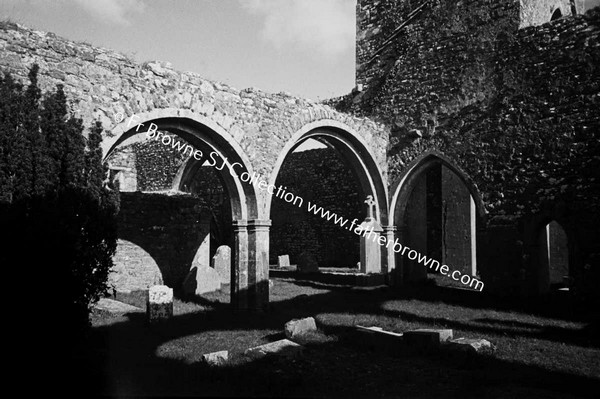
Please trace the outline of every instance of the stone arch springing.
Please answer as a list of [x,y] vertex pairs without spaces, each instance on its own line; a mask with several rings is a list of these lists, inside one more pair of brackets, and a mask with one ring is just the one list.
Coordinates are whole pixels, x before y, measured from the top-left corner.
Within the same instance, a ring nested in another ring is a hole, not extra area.
[[[145,130],[152,122],[158,126],[158,130],[166,130],[180,136],[202,152],[206,158],[211,152],[216,151],[226,157],[228,166],[238,161],[245,170],[252,174],[252,166],[247,156],[231,135],[210,119],[193,114],[180,116],[181,111],[174,110],[162,110],[138,115],[139,119],[128,125],[129,117],[116,127],[112,132],[114,136],[103,142],[104,158],[105,160],[117,146],[127,139]],[[234,220],[245,220],[258,218],[258,210],[254,186],[244,183],[240,179],[233,176],[229,173],[223,173],[222,176],[232,201],[232,216]],[[191,168],[197,162],[194,158],[185,162]],[[143,127],[136,132],[137,123],[144,123]],[[183,174],[178,174],[175,181],[181,181]]]
[[[242,182],[238,175],[230,173],[230,166],[236,162],[242,167],[237,169],[238,173],[245,171],[252,174],[252,167],[248,158],[232,136],[211,120],[188,112],[176,110],[156,110],[150,113],[140,114],[132,123],[128,118],[113,130],[113,136],[103,144],[104,156],[105,160],[118,145],[130,137],[145,132],[152,122],[156,125],[158,131],[167,131],[180,137],[202,152],[202,160],[191,159],[186,162],[186,166],[176,179],[180,182],[186,177],[185,173],[186,167],[191,170],[200,165],[213,153],[219,154],[219,159],[226,159],[225,165],[221,170],[220,175],[230,198],[234,235],[235,236],[231,254],[232,266],[231,282],[232,302],[237,309],[261,309],[268,305],[268,265],[264,260],[268,253],[268,229],[258,217],[258,209],[255,188],[252,184]],[[203,242],[194,259],[193,266],[199,257],[208,258],[208,253]],[[139,123],[145,124],[136,132]],[[220,161],[215,167],[222,166]]]
[[551,17],[551,21],[553,21],[562,18],[562,16],[563,16],[560,8],[556,8],[553,12]]
[[[449,182],[445,185],[450,189],[459,189],[462,185],[463,222],[464,228],[469,230],[470,248],[470,256],[464,256],[465,261],[470,263],[463,274],[477,275],[483,271],[478,267],[477,256],[477,243],[482,241],[481,227],[484,223],[487,213],[479,191],[470,177],[445,155],[436,151],[430,151],[422,155],[409,164],[405,170],[392,185],[392,196],[390,208],[390,222],[396,226],[396,236],[402,245],[414,245],[414,249],[433,258],[440,257],[439,262],[444,262],[442,254],[438,254],[427,246],[428,241],[433,241],[431,236],[434,235],[430,229],[432,218],[427,216],[427,208],[432,196],[438,195],[441,202],[442,188],[442,173],[446,173]],[[395,254],[396,278],[397,283],[423,280],[427,278],[427,269],[423,266],[407,260],[399,254]],[[429,173],[431,180],[439,179],[439,183],[429,184],[426,180]],[[441,230],[441,240],[445,240],[446,232]],[[431,190],[439,190],[439,193],[432,193]],[[467,211],[469,216],[467,225],[466,219]]]
[[[383,175],[373,155],[364,139],[347,125],[333,120],[320,120],[308,124],[299,129],[288,141],[280,153],[274,167],[269,176],[269,184],[275,185],[279,173],[286,158],[301,144],[309,139],[314,139],[335,150],[346,163],[356,178],[361,191],[360,195],[371,195],[376,203],[375,208],[375,215],[377,219],[383,226],[387,226],[388,220],[387,189],[383,179]],[[265,215],[271,215],[273,196],[266,196],[265,201]],[[386,262],[386,257],[382,252],[382,261]],[[365,199],[361,198],[361,204]],[[348,215],[339,215],[344,217]],[[356,237],[358,243],[359,237]]]

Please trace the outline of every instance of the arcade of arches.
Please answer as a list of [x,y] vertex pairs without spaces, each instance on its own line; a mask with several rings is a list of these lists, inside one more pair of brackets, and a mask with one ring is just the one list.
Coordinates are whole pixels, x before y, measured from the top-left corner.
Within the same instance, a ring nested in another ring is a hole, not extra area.
[[[599,116],[597,110],[598,40],[599,9],[573,17],[566,0],[475,2],[436,1],[412,14],[412,2],[359,2],[357,9],[357,87],[347,96],[324,103],[296,97],[288,93],[266,93],[254,88],[241,89],[173,69],[169,63],[154,62],[138,63],[122,54],[9,23],[0,25],[0,67],[25,83],[32,63],[40,64],[39,85],[43,92],[62,84],[75,114],[88,126],[100,120],[104,128],[103,152],[113,178],[123,190],[117,284],[129,284],[129,289],[160,282],[194,294],[208,289],[206,276],[230,286],[233,306],[240,309],[265,309],[269,300],[269,264],[285,253],[293,259],[305,250],[311,251],[321,267],[357,268],[361,240],[335,225],[288,207],[263,188],[282,184],[299,196],[352,220],[366,218],[365,197],[374,197],[374,216],[387,240],[402,242],[484,282],[484,291],[512,295],[541,294],[592,282],[590,292],[597,292],[600,266],[597,157]],[[379,247],[374,272],[384,275],[391,284],[413,284],[427,277],[423,271],[386,247]],[[135,125],[155,123],[161,132],[174,136],[203,152],[204,159],[187,158],[160,142],[146,143]],[[223,155],[225,165],[209,166],[212,151]],[[561,9],[562,18],[551,21],[549,10]],[[259,176],[252,185],[242,179],[243,174]]]

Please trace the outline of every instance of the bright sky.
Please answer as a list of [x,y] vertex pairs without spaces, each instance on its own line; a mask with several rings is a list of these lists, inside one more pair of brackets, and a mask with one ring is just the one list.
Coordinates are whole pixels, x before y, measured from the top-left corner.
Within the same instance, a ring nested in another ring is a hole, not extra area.
[[[296,95],[316,100],[347,94],[354,86],[355,56],[355,0],[101,0],[0,0],[0,18],[7,18],[38,30],[53,32],[68,39],[82,41],[116,50],[132,56],[140,62],[156,60],[171,62],[176,70],[195,72],[206,78],[227,83],[239,89],[254,87],[270,92],[286,91]],[[587,8],[599,5],[600,0],[584,0]]]
[[66,38],[116,50],[132,56],[139,62],[155,60],[171,62],[175,70],[195,72],[208,79],[224,82],[239,89],[254,87],[270,92],[288,91],[292,94],[316,100],[347,94],[354,87],[355,53],[355,0],[99,0],[0,0],[0,16],[38,30],[49,31]]

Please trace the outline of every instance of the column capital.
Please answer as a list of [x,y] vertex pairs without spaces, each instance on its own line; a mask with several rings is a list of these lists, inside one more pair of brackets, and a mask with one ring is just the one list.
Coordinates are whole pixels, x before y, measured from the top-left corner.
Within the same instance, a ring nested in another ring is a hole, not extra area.
[[247,226],[251,228],[258,229],[266,228],[267,230],[272,225],[272,221],[269,219],[250,219],[252,220],[247,220]]
[[244,219],[240,219],[242,220],[233,220],[232,223],[233,228],[235,232],[239,231],[246,230],[248,226],[248,221]]
[[393,232],[397,231],[397,227],[393,225],[388,225],[390,226],[382,226],[384,232],[386,233]]

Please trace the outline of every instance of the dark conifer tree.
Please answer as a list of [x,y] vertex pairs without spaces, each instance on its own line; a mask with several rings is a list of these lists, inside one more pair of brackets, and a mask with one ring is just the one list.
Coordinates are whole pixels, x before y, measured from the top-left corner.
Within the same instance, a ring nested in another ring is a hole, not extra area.
[[11,233],[0,249],[2,266],[15,273],[14,279],[21,282],[35,298],[50,299],[56,312],[38,315],[39,324],[44,316],[51,318],[53,323],[60,325],[62,338],[74,338],[88,323],[89,305],[107,291],[106,284],[116,246],[116,215],[118,211],[118,192],[103,186],[105,167],[102,163],[101,136],[103,129],[99,122],[92,124],[87,141],[84,136],[82,120],[70,115],[63,87],[59,84],[55,91],[42,96],[37,77],[38,67],[34,64],[29,74],[30,84],[26,90],[8,74],[0,78],[0,186],[2,190],[0,197],[0,221],[3,226],[11,226]]

